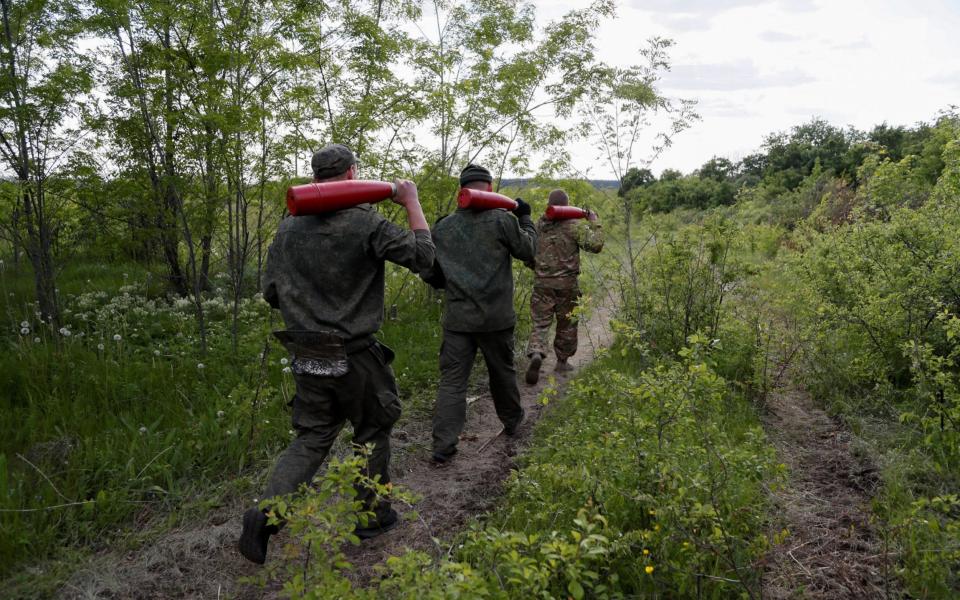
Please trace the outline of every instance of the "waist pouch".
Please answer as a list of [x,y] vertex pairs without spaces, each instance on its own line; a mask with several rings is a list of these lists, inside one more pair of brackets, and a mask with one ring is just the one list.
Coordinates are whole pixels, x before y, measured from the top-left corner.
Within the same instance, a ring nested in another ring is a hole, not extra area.
[[327,377],[341,377],[349,372],[349,364],[348,355],[364,350],[374,343],[375,339],[371,336],[347,342],[342,336],[335,332],[323,331],[305,331],[285,330],[272,333],[292,356],[291,370],[294,374]]

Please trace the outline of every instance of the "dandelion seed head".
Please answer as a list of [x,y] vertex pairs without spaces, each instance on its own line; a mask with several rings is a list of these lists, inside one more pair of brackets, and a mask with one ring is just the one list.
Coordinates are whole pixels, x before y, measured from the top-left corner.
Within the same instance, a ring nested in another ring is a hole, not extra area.
[[20,329],[21,335],[27,336],[30,332],[30,330],[28,327],[24,327]]
[[142,435],[146,434],[148,430],[147,429],[145,426],[141,426],[139,429],[139,433]]
[[122,336],[119,334],[114,334],[113,339],[114,341],[118,342],[122,340]]
[[286,368],[285,366],[282,370],[283,373],[290,373],[291,371],[291,369],[288,365]]
[[35,343],[39,343],[41,342],[41,338],[39,337],[35,337],[34,340]]
[[199,370],[203,370],[205,367],[206,366],[202,363],[198,363],[197,365],[197,369]]
[[285,366],[286,365],[287,365],[289,361],[288,360],[286,357],[280,359],[280,364]]
[[218,410],[216,414],[217,418],[220,418],[224,417],[225,414],[223,410]]
[[160,356],[161,353],[160,350],[156,350],[156,348],[153,353],[154,353],[155,356]]
[[29,326],[29,322],[25,321],[22,321],[20,325],[21,325],[21,328],[28,328]]
[[97,345],[97,349],[101,351],[104,350],[105,347],[103,343],[98,343]]

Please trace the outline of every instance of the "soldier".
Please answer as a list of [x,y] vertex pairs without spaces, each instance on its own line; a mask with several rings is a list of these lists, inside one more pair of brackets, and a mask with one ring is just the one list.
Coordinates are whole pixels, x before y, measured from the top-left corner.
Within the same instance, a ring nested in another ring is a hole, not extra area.
[[[347,420],[352,424],[354,445],[374,445],[364,475],[389,483],[390,433],[401,412],[394,375],[390,366],[394,352],[373,337],[383,320],[385,261],[390,261],[416,272],[429,267],[434,261],[434,248],[414,183],[400,179],[394,201],[406,209],[410,232],[386,220],[369,204],[320,215],[289,217],[282,221],[269,251],[263,289],[265,300],[281,311],[287,330],[276,334],[293,356],[292,367],[297,390],[292,402],[292,424],[298,434],[276,463],[263,498],[289,494],[311,481]],[[356,179],[357,169],[355,156],[347,147],[334,143],[318,151],[312,158],[314,182]],[[266,507],[248,509],[244,515],[239,551],[250,561],[264,563],[269,537],[278,527],[267,525]],[[371,490],[358,485],[358,499],[376,516],[364,527],[357,526],[355,533],[361,538],[370,538],[395,526],[398,514]]]
[[[433,461],[446,464],[456,452],[459,437],[465,423],[467,383],[478,348],[483,355],[489,374],[490,390],[496,411],[507,435],[514,435],[524,416],[514,367],[514,329],[516,317],[513,305],[513,279],[511,257],[526,261],[533,259],[537,233],[530,217],[530,205],[517,198],[518,205],[511,215],[505,210],[474,211],[469,209],[459,209],[436,224],[433,231],[437,255],[435,268],[424,274],[424,279],[436,287],[445,286],[445,310],[442,323],[443,336],[439,359],[440,377],[433,421]],[[492,176],[487,169],[470,163],[460,174],[460,187],[486,191],[492,190]]]
[[[542,217],[537,224],[538,236],[538,247],[533,265],[535,273],[534,287],[530,302],[533,327],[527,350],[530,361],[524,379],[531,386],[538,382],[542,362],[545,357],[550,326],[555,316],[557,325],[554,341],[554,349],[557,359],[555,371],[566,372],[573,368],[566,362],[577,350],[577,320],[571,316],[579,300],[578,276],[580,272],[580,249],[595,253],[601,252],[604,242],[603,233],[596,213],[589,212],[588,223],[578,219],[552,221]],[[563,206],[568,205],[568,195],[559,188],[549,194],[548,201],[550,205]]]

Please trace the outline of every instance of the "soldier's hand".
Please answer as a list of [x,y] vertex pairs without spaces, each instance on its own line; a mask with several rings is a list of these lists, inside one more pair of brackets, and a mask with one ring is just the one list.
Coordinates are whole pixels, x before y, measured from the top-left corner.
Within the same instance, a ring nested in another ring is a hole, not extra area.
[[412,203],[417,204],[419,203],[418,192],[415,184],[411,181],[398,179],[395,183],[397,191],[392,200],[394,202],[406,208]]
[[598,219],[598,214],[592,210],[588,210],[587,213],[587,220],[591,222],[596,222]]
[[517,203],[517,207],[512,211],[517,218],[524,216],[530,216],[532,211],[531,206],[522,199],[523,198],[514,198]]

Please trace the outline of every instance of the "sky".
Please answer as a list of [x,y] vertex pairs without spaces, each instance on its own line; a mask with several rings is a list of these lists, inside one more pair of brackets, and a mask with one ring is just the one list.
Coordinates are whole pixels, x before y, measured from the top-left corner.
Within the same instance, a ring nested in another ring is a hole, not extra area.
[[[960,0],[833,0],[620,0],[617,18],[604,24],[599,32],[598,53],[603,61],[624,66],[642,62],[639,50],[647,38],[658,36],[674,39],[671,70],[660,83],[661,92],[670,97],[696,99],[701,120],[674,140],[674,144],[650,166],[655,173],[671,167],[688,173],[716,155],[736,160],[760,148],[767,133],[786,130],[820,116],[835,125],[870,130],[875,124],[908,125],[935,119],[939,111],[960,103]],[[555,19],[571,9],[587,7],[589,0],[536,0],[539,18]],[[573,151],[575,163],[583,164],[592,177],[611,176],[588,145]]]

